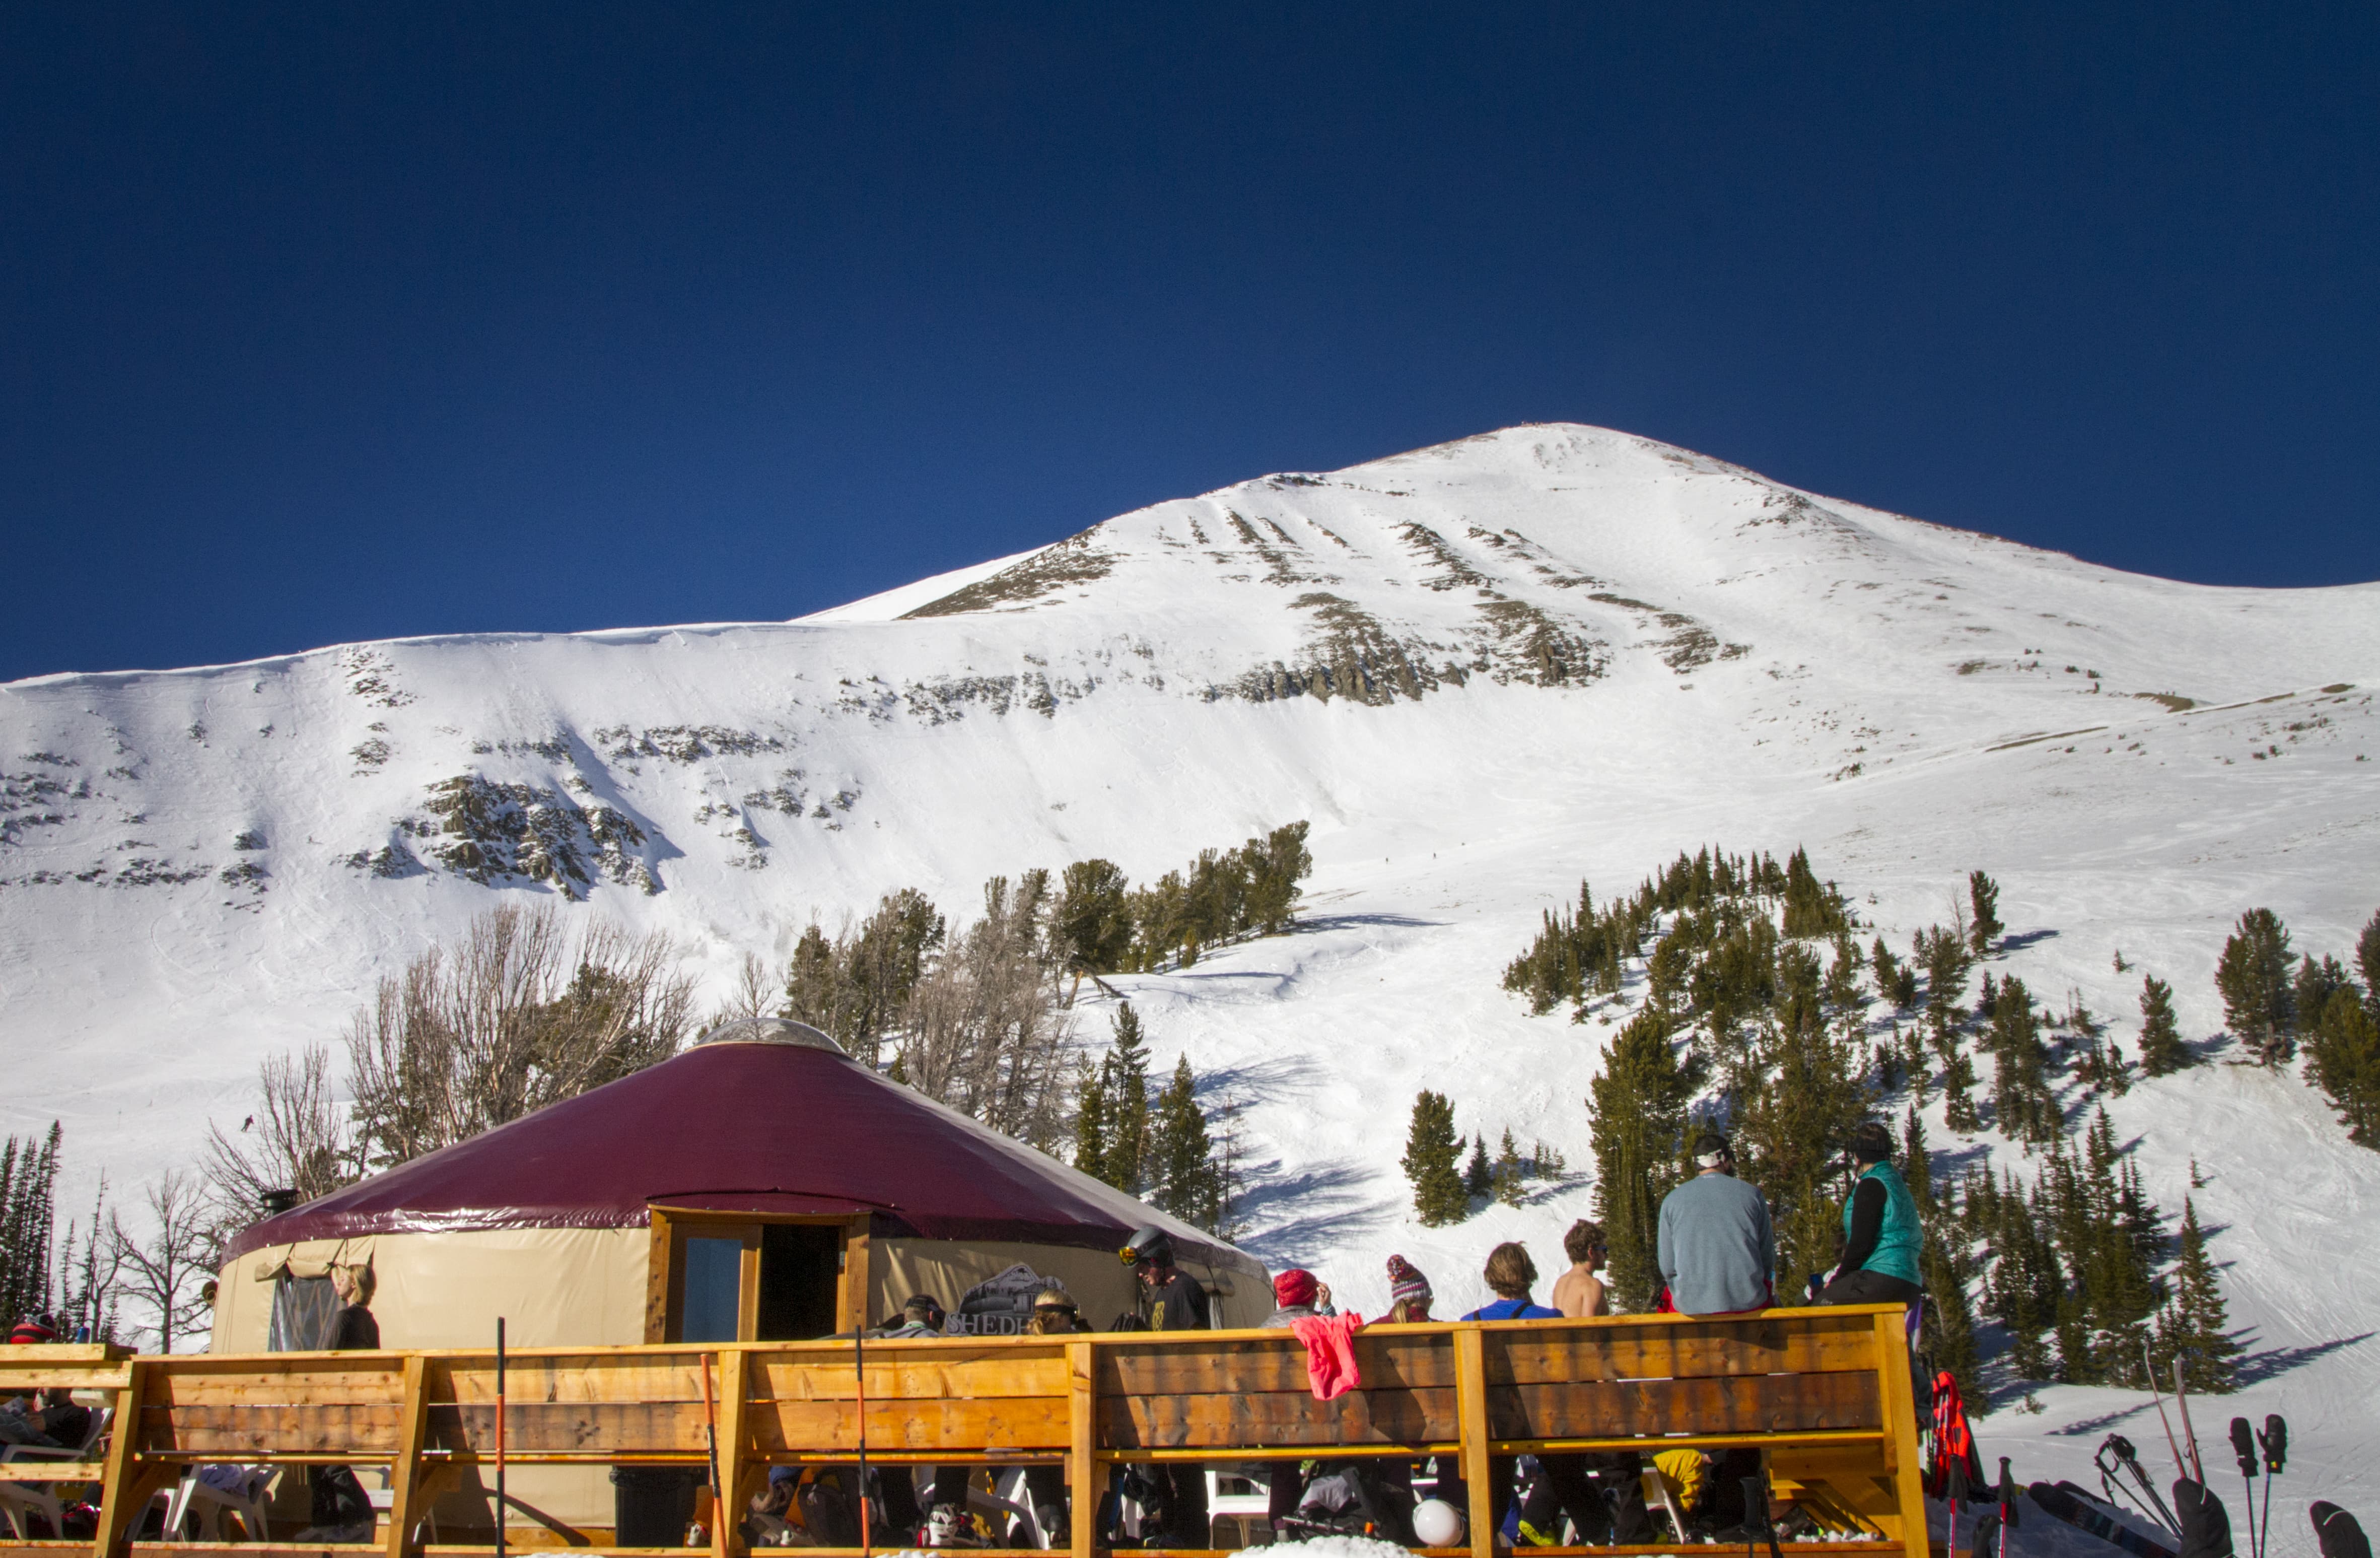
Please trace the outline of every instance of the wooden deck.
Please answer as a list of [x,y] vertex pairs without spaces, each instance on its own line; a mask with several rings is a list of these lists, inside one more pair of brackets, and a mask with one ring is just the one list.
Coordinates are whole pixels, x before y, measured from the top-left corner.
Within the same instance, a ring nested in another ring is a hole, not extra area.
[[[1372,1326],[1355,1339],[1362,1388],[1328,1404],[1310,1395],[1304,1349],[1286,1331],[1105,1333],[1074,1337],[868,1341],[864,1351],[866,1449],[874,1463],[1036,1462],[1064,1465],[1077,1511],[1096,1510],[1111,1462],[1270,1460],[1313,1455],[1456,1455],[1469,1486],[1475,1558],[1489,1558],[1488,1458],[1543,1451],[1754,1447],[1766,1452],[1773,1485],[1848,1540],[1792,1544],[1794,1558],[1925,1553],[1916,1423],[1900,1308],[1842,1306],[1717,1321],[1659,1315],[1603,1320]],[[493,1350],[130,1357],[115,1348],[58,1346],[0,1351],[0,1394],[56,1385],[113,1395],[116,1426],[97,1463],[10,1467],[7,1479],[100,1481],[103,1524],[96,1543],[5,1542],[0,1547],[77,1549],[120,1558],[131,1514],[193,1463],[367,1464],[390,1467],[391,1506],[384,1541],[335,1552],[486,1553],[491,1548],[407,1543],[418,1515],[468,1467],[492,1472],[498,1432]],[[708,1465],[712,1438],[732,1511],[774,1465],[853,1460],[860,1443],[859,1372],[849,1341],[524,1350],[508,1354],[504,1431],[507,1465]],[[711,1520],[716,1558],[740,1552],[735,1520]],[[322,1544],[238,1543],[222,1551],[322,1552]],[[1074,1558],[1092,1558],[1093,1520],[1075,1519]],[[134,1551],[189,1554],[200,1543],[140,1544]],[[1612,1553],[1674,1552],[1669,1547],[1594,1550]]]

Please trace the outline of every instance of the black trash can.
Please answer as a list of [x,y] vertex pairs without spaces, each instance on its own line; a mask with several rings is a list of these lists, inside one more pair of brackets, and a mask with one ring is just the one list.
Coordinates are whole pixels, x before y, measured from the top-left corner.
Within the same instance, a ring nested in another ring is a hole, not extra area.
[[622,1547],[682,1547],[694,1515],[697,1491],[703,1479],[695,1469],[676,1467],[613,1467],[609,1475],[614,1490],[615,1544]]

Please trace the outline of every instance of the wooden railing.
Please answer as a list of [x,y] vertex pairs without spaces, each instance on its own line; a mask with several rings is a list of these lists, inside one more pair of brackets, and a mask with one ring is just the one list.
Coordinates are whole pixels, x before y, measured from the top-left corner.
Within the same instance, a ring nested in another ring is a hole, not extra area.
[[[509,1465],[708,1465],[714,1442],[728,1516],[710,1521],[714,1558],[741,1551],[735,1515],[772,1465],[852,1461],[859,1448],[862,1394],[868,1458],[885,1464],[1062,1464],[1074,1499],[1074,1558],[1092,1558],[1097,1510],[1112,1462],[1272,1460],[1306,1455],[1455,1457],[1469,1487],[1472,1553],[1489,1558],[1489,1457],[1541,1452],[1759,1448],[1779,1497],[1808,1507],[1842,1542],[1793,1544],[1796,1558],[1836,1552],[1925,1557],[1920,1467],[1901,1309],[1845,1306],[1718,1321],[1659,1315],[1604,1320],[1373,1326],[1355,1338],[1361,1389],[1325,1404],[1310,1394],[1304,1348],[1286,1331],[1111,1333],[1070,1337],[868,1341],[862,1383],[852,1341],[527,1350],[508,1355],[503,1443]],[[152,1496],[197,1463],[370,1464],[389,1467],[388,1558],[407,1558],[420,1515],[467,1470],[491,1482],[497,1444],[496,1361],[492,1350],[139,1357],[103,1347],[0,1348],[0,1394],[60,1386],[107,1394],[116,1413],[101,1461],[9,1468],[0,1480],[88,1480],[101,1484],[94,1558],[117,1558]]]

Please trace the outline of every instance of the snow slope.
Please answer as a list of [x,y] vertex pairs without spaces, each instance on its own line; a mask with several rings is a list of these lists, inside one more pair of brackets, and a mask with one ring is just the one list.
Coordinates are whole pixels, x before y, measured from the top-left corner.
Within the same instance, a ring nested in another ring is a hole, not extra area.
[[[1449,1312],[1484,1298],[1474,1273],[1494,1241],[1525,1237],[1551,1276],[1560,1230],[1592,1203],[1585,1176],[1446,1231],[1415,1228],[1396,1164],[1415,1090],[1448,1090],[1463,1128],[1543,1138],[1586,1162],[1583,1099],[1609,1029],[1526,1015],[1497,984],[1501,967],[1582,878],[1620,892],[1682,847],[1807,848],[1893,943],[1940,919],[1969,868],[1998,877],[2014,947],[1999,963],[2056,1005],[2073,990],[2132,1047],[2141,968],[2174,981],[2186,1032],[2216,1033],[2213,960],[2240,909],[2268,904],[2308,950],[2342,952],[2380,901],[2374,684],[2380,684],[2380,585],[2295,591],[2206,589],[2132,575],[1795,491],[1719,461],[1617,432],[1562,425],[1518,428],[1328,474],[1275,476],[1123,516],[1060,543],[791,623],[399,640],[192,671],[47,677],[0,687],[0,1009],[16,1076],[0,1130],[66,1122],[70,1167],[127,1190],[194,1155],[207,1122],[245,1114],[259,1056],[337,1034],[372,980],[495,902],[566,888],[576,910],[678,935],[722,992],[746,950],[780,961],[813,915],[832,924],[905,883],[964,914],[989,875],[1103,854],[1140,881],[1285,820],[1310,818],[1317,868],[1297,931],[1226,949],[1179,973],[1112,980],[1140,1006],[1163,1064],[1183,1050],[1243,1109],[1251,1248],[1318,1269],[1356,1308],[1380,1308],[1391,1249],[1430,1272]],[[2252,1355],[2249,1390],[2201,1417],[2287,1412],[2301,1446],[2286,1494],[2355,1503],[2380,1375],[2380,1259],[2366,1237],[2380,1172],[2297,1078],[2220,1065],[2138,1087],[2110,1110],[2161,1205],[2178,1214],[2192,1156],[2208,1182],[2196,1194]],[[1982,1437],[2030,1475],[2077,1477],[2107,1428],[2158,1440],[2134,1394],[2046,1387],[2040,1415],[2000,1411]],[[1932,1140],[1950,1163],[2009,1149],[1943,1130],[1936,1104]],[[437,809],[470,817],[474,866]],[[1086,1000],[1086,1036],[1103,1037],[1108,1000]]]

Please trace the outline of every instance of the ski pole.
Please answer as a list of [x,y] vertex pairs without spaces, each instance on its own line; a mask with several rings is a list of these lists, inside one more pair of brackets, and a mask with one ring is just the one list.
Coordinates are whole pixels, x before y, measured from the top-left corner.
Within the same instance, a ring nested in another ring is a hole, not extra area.
[[2252,1430],[2245,1417],[2235,1416],[2229,1423],[2229,1436],[2242,1477],[2252,1558],[2262,1558],[2261,1541],[2255,1524],[2255,1476],[2258,1460]]
[[[2180,1524],[2138,1461],[2135,1446],[2120,1434],[2111,1434],[2102,1446],[2103,1452],[2113,1454],[2119,1461],[2119,1472],[2128,1472],[2140,1491],[2131,1501],[2178,1537]],[[2119,1475],[2114,1481],[2114,1487],[2120,1491],[2125,1486]],[[2107,1474],[2102,1467],[2103,1479]]]
[[2189,1445],[2192,1479],[2204,1488],[2205,1480],[2194,1431],[2188,1407],[2182,1361],[2178,1354],[2173,1361],[2177,1406],[2182,1423],[2184,1436]]
[[857,1455],[858,1514],[862,1558],[868,1558],[871,1541],[870,1512],[867,1488],[868,1467],[863,1336],[865,1321],[856,1323],[854,1334]]
[[496,1391],[495,1458],[496,1501],[495,1522],[495,1550],[497,1558],[504,1558],[507,1505],[505,1474],[506,1358],[504,1318],[498,1317],[496,1324],[495,1385]]
[[2143,1343],[2144,1365],[2153,1396],[2177,1469],[2178,1476],[2186,1479],[2191,1476],[2189,1465],[2182,1456],[2159,1391],[2156,1370],[2147,1340],[2143,1338]]
[[2015,1491],[2010,1471],[2010,1457],[1999,1457],[1999,1475],[1998,1486],[1998,1505],[2000,1525],[1998,1534],[1998,1558],[2008,1558],[2009,1531],[2017,1524],[2018,1515],[2015,1504]]
[[717,1444],[716,1415],[710,1379],[710,1355],[702,1352],[698,1357],[705,1411],[706,1441],[709,1467],[709,1485],[712,1495],[714,1529],[721,1529],[718,1524],[725,1515],[725,1503],[721,1487]]
[[1947,1482],[1949,1522],[1946,1545],[1952,1558],[1956,1555],[1956,1536],[1959,1514],[1969,1491],[1965,1466],[1965,1456],[1960,1455],[1950,1461]]
[[2259,1534],[2260,1543],[2269,1541],[2265,1533],[2268,1532],[2271,1479],[2285,1469],[2288,1430],[2285,1420],[2278,1413],[2267,1416],[2265,1429],[2259,1437],[2265,1462],[2265,1498]]

